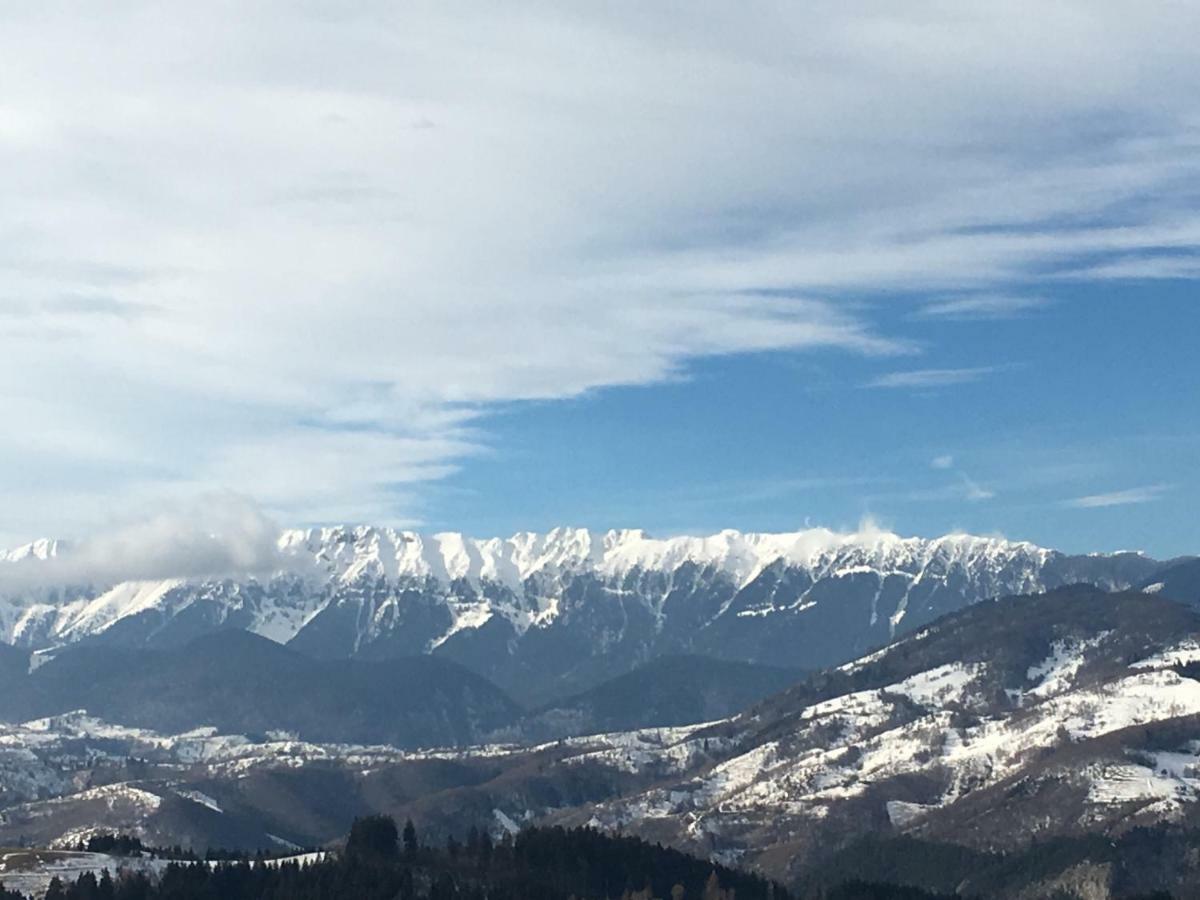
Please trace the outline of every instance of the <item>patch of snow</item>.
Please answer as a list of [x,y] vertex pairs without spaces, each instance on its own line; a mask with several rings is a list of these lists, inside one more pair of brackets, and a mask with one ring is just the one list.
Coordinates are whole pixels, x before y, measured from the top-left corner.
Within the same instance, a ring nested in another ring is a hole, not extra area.
[[179,796],[189,800],[218,813],[223,813],[223,810],[217,802],[211,797],[197,790],[177,790],[174,792]]
[[1135,670],[1164,668],[1200,662],[1200,643],[1195,640],[1187,640],[1163,652],[1131,664],[1130,668]]
[[978,667],[955,663],[941,666],[913,676],[887,688],[889,692],[901,693],[925,707],[939,707],[951,703],[959,703],[963,701],[966,691],[978,675]]
[[1177,803],[1196,799],[1199,781],[1169,774],[1165,775],[1140,765],[1108,765],[1093,768],[1088,771],[1090,783],[1088,802],[1095,804],[1118,804],[1154,801],[1169,801]]
[[1028,680],[1035,683],[1035,687],[1025,692],[1030,695],[1043,698],[1062,692],[1071,687],[1073,679],[1084,663],[1087,652],[1102,643],[1111,632],[1104,632],[1084,641],[1059,640],[1053,643],[1049,656],[1040,663],[1030,667],[1026,674]]
[[515,821],[499,809],[494,809],[493,812],[494,817],[502,830],[511,835],[515,835],[519,833],[521,828]]
[[894,800],[890,800],[884,805],[890,822],[895,827],[902,828],[909,824],[931,809],[936,809],[936,806]]

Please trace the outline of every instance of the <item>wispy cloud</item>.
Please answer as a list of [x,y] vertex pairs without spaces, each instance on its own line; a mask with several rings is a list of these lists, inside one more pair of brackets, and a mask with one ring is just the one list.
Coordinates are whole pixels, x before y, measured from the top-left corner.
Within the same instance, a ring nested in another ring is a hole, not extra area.
[[[337,13],[268,0],[226,21],[208,4],[122,4],[61,17],[45,4],[6,4],[0,34],[5,86],[0,129],[0,315],[5,339],[0,361],[0,487],[7,528],[29,534],[86,531],[98,516],[52,502],[51,489],[86,495],[97,515],[130,494],[224,487],[260,498],[274,516],[297,522],[353,513],[393,522],[412,517],[414,496],[489,443],[486,412],[513,401],[565,399],[600,389],[683,378],[697,360],[731,354],[818,350],[868,356],[912,349],[866,308],[840,304],[840,297],[893,289],[930,297],[930,318],[1011,315],[1031,278],[1151,252],[1184,255],[1200,248],[1197,144],[1200,6],[1179,3],[1128,28],[1128,9],[1078,2],[1037,7],[1038,29],[1025,27],[1030,10],[999,3],[954,10],[920,0],[888,12],[852,4],[789,4],[759,16],[731,7],[684,14],[655,4],[566,6],[554,16],[511,17],[489,3],[409,5],[362,0]],[[879,377],[876,388],[929,389],[976,381],[992,369],[924,369]],[[296,433],[307,422],[342,423],[341,436]],[[1088,53],[1063,53],[1057,34],[1081,34]],[[96,472],[97,447],[127,463]]]
[[985,294],[930,301],[921,306],[918,312],[923,317],[956,320],[1001,319],[1019,316],[1046,305],[1045,299],[1040,297],[1008,294]]
[[952,464],[948,466],[933,466],[940,472],[947,472],[949,477],[944,480],[939,479],[939,483],[920,487],[909,487],[905,489],[871,493],[863,499],[869,502],[936,503],[959,504],[963,501],[977,503],[992,499],[996,496],[996,491],[960,470],[956,470]]
[[930,462],[931,468],[942,470],[948,470],[953,468],[955,460],[953,455],[947,454],[934,457]]
[[978,502],[988,500],[995,497],[995,492],[990,489],[983,486],[978,483],[964,473],[959,473],[963,484],[965,499],[972,502]]
[[874,379],[867,383],[866,387],[893,389],[932,389],[974,382],[997,371],[997,367],[972,367],[963,368],[925,369],[891,372]]
[[1152,280],[1195,279],[1200,278],[1200,254],[1156,254],[1155,255],[1126,257],[1085,267],[1065,273],[1061,277],[1085,280],[1105,279],[1120,280]]
[[1065,506],[1073,508],[1089,509],[1141,504],[1159,500],[1172,486],[1164,484],[1157,484],[1110,492],[1088,495],[1075,498],[1064,502]]

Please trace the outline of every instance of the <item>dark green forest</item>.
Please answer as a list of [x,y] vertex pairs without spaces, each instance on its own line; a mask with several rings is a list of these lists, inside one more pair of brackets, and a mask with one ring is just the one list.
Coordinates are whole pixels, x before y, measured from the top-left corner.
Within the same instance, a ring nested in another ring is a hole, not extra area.
[[[425,846],[411,821],[401,828],[387,815],[356,819],[343,849],[309,865],[244,857],[231,860],[218,851],[202,861],[177,849],[145,848],[134,838],[102,835],[88,842],[88,850],[123,855],[177,856],[154,876],[128,870],[83,875],[72,883],[52,882],[47,900],[380,900],[936,900],[1022,894],[1082,862],[1112,865],[1112,896],[1169,900],[1172,894],[1191,895],[1192,867],[1184,864],[1200,847],[1200,832],[1190,829],[1134,829],[1117,839],[1097,835],[1036,841],[1014,853],[989,853],[906,837],[870,838],[855,842],[809,870],[789,889],[753,873],[733,869],[634,837],[607,834],[588,828],[529,828],[495,843],[486,831],[472,828],[463,841],[452,840],[443,846]],[[27,900],[21,893],[0,889],[0,900]]]
[[[411,822],[399,831],[391,818],[380,816],[356,820],[344,850],[306,867],[290,862],[267,865],[261,860],[205,862],[181,860],[170,863],[158,878],[123,870],[118,874],[84,875],[71,884],[52,883],[47,900],[344,900],[583,900],[605,898],[684,900],[789,900],[786,890],[753,874],[737,871],[632,837],[609,836],[590,829],[533,828],[496,843],[484,832],[472,830],[465,840],[436,848],[423,846]],[[7,891],[1,900],[16,900],[22,895]]]

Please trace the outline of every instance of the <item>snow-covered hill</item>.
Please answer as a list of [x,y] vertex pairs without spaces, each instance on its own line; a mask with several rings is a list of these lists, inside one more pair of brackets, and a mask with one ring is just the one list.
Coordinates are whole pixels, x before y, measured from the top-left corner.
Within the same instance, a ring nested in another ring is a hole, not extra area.
[[[244,628],[321,657],[445,654],[513,689],[529,682],[531,674],[561,676],[563,690],[589,685],[663,653],[693,652],[788,666],[817,667],[849,659],[950,611],[989,597],[1043,591],[1078,580],[1112,590],[1143,582],[1161,567],[1140,554],[1070,556],[1022,542],[957,534],[929,540],[873,531],[844,534],[818,529],[786,534],[745,534],[730,530],[712,536],[655,539],[638,530],[595,532],[573,528],[481,541],[453,533],[431,535],[367,527],[285,531],[278,540],[277,570],[269,576],[199,580],[190,579],[9,589],[0,601],[0,639],[37,650],[88,639],[131,645],[172,646],[224,625]],[[45,541],[0,555],[0,584],[37,583],[37,579],[4,579],[5,572],[36,573],[38,565],[71,553],[66,545]]]
[[725,723],[694,731],[672,744],[633,754],[619,747],[596,752],[591,758],[615,769],[659,769],[660,780],[649,790],[557,818],[637,832],[731,860],[754,861],[786,876],[783,866],[808,864],[860,835],[898,832],[985,849],[1020,849],[1033,834],[1045,837],[1119,831],[1138,825],[1200,820],[1200,683],[1192,663],[1200,661],[1200,618],[1174,604],[1141,594],[1102,595],[1075,588],[1057,595],[1014,600],[958,614],[876,653],[797,686]]

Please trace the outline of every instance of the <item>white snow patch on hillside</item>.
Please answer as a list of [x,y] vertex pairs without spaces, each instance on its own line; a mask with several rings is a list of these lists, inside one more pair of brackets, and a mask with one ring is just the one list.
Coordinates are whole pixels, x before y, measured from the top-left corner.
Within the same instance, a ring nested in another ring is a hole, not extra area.
[[451,626],[444,634],[432,641],[429,647],[430,652],[440,646],[451,637],[458,632],[469,629],[478,629],[493,617],[494,611],[486,602],[470,603],[451,602],[449,606],[453,619]]
[[1052,645],[1050,655],[1040,663],[1030,667],[1027,672],[1027,679],[1036,685],[1025,694],[1032,696],[1045,698],[1064,691],[1071,687],[1073,679],[1085,661],[1087,652],[1100,645],[1111,632],[1104,632],[1084,641],[1068,640],[1057,641]]
[[221,806],[211,797],[197,790],[182,790],[178,789],[174,792],[179,796],[198,804],[218,813],[223,813]]
[[[688,832],[698,837],[727,819],[732,824],[797,817],[797,822],[823,818],[844,799],[860,796],[896,777],[925,772],[945,785],[939,800],[917,804],[907,798],[886,808],[896,825],[1012,776],[1065,738],[1084,741],[1130,727],[1200,713],[1200,684],[1169,669],[1134,669],[1107,682],[1085,688],[1075,686],[1071,677],[1080,667],[1079,653],[1104,637],[1085,645],[1059,644],[1044,663],[1032,668],[1044,690],[1030,693],[1020,715],[987,718],[970,725],[955,725],[955,714],[945,707],[958,703],[972,707],[972,686],[985,670],[959,663],[940,666],[882,689],[853,692],[810,705],[798,713],[793,736],[764,742],[685,781],[597,807],[596,820],[611,828],[647,817],[686,817]],[[1092,773],[1092,801],[1103,806],[1131,797],[1162,804],[1194,801],[1200,794],[1200,744],[1184,750],[1156,754],[1154,768],[1134,766],[1101,768]],[[912,720],[913,710],[896,700],[901,693],[927,710]],[[1153,808],[1166,814],[1167,806]]]
[[1088,797],[1089,802],[1096,804],[1120,804],[1138,802],[1167,801],[1176,804],[1195,800],[1200,789],[1200,781],[1194,778],[1185,778],[1170,774],[1164,774],[1141,765],[1112,764],[1090,768],[1087,772],[1091,782]]
[[520,825],[500,809],[493,809],[493,815],[500,828],[509,835],[515,835],[519,833],[521,829]]
[[1200,643],[1195,640],[1186,640],[1174,647],[1133,664],[1130,668],[1137,669],[1153,669],[1177,666],[1196,662],[1200,662]]
[[890,822],[895,827],[902,828],[919,818],[924,812],[938,807],[929,805],[895,800],[886,802],[885,808]]
[[955,663],[941,666],[913,676],[887,689],[889,691],[904,694],[925,707],[938,707],[953,703],[961,703],[967,690],[979,673],[977,667]]

